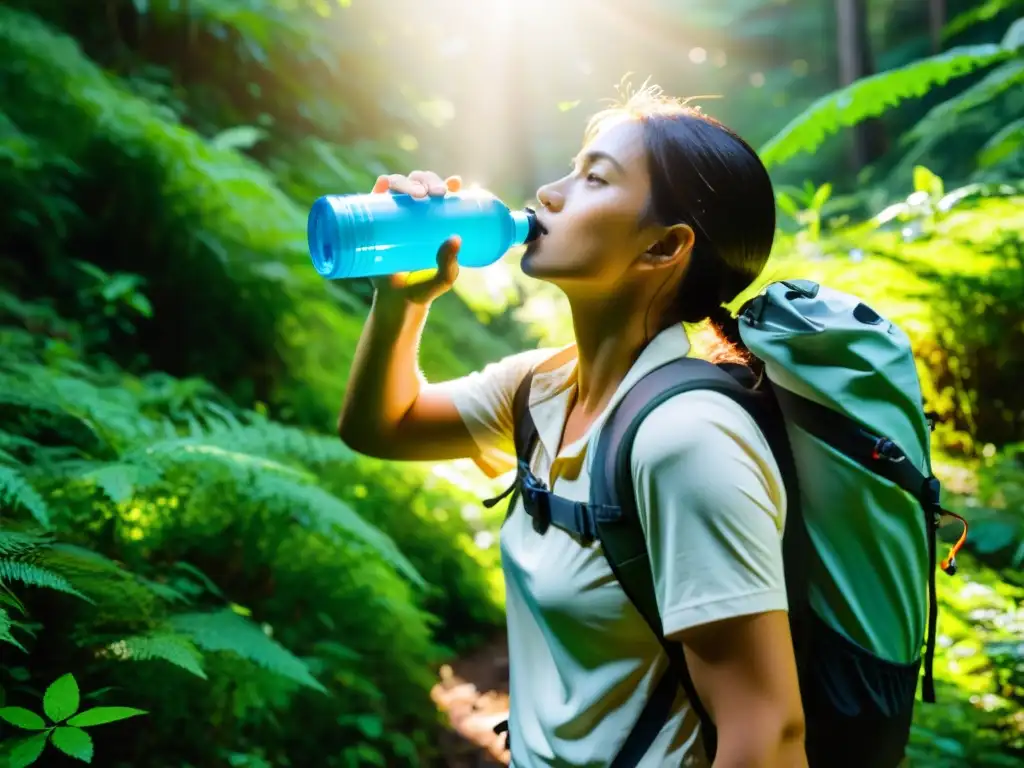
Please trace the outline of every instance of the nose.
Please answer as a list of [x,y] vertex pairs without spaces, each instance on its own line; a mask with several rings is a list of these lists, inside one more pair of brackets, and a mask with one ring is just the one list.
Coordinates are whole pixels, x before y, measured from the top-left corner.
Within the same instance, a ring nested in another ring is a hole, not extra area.
[[537,191],[536,196],[538,202],[546,209],[553,212],[560,210],[564,204],[564,195],[559,191],[554,183],[550,183],[541,186]]

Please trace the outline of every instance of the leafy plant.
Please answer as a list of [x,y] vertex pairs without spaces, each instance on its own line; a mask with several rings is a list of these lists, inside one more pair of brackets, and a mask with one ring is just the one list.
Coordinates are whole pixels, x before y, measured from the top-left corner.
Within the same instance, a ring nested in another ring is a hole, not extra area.
[[[923,96],[933,88],[998,63],[1014,58],[1024,43],[1024,19],[1007,29],[1003,42],[958,47],[931,57],[924,58],[898,68],[867,77],[821,98],[789,123],[761,148],[759,154],[767,166],[780,165],[800,152],[813,152],[830,135],[845,127],[853,126],[869,118],[879,116],[906,100]],[[1013,82],[1019,75],[1015,63],[989,83]],[[977,90],[975,96],[957,97],[962,110],[972,97],[983,98],[982,92],[995,90],[995,86],[987,85]],[[947,110],[953,113],[957,108],[956,103]]]
[[116,722],[148,713],[137,708],[101,706],[79,712],[80,694],[77,682],[72,673],[66,673],[47,686],[43,700],[43,711],[50,724],[44,718],[27,708],[14,706],[0,707],[0,718],[16,728],[37,732],[3,745],[7,763],[10,768],[22,768],[33,764],[39,759],[48,743],[67,755],[86,763],[91,763],[93,758],[93,740],[84,728]]

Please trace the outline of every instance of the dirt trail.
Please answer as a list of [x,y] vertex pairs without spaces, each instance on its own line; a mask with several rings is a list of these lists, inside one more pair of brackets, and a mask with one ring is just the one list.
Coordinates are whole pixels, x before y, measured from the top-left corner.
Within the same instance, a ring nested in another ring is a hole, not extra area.
[[506,635],[503,631],[472,654],[441,669],[439,681],[431,691],[431,697],[450,722],[452,730],[446,734],[441,747],[449,768],[488,768],[508,765],[508,756],[504,749],[505,735],[497,736],[492,730],[495,724],[508,718],[508,656]]

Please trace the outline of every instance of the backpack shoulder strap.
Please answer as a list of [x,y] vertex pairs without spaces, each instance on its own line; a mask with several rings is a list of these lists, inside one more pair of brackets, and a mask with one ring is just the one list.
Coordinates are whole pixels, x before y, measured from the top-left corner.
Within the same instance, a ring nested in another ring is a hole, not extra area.
[[679,685],[683,687],[701,722],[703,742],[710,761],[714,759],[717,740],[714,725],[701,703],[688,673],[682,646],[665,639],[656,599],[654,581],[646,540],[637,512],[631,468],[633,441],[644,419],[660,405],[676,395],[695,390],[711,390],[727,395],[752,413],[759,421],[758,396],[727,370],[701,359],[683,358],[666,364],[647,374],[630,389],[603,427],[591,469],[591,505],[618,508],[615,519],[599,522],[597,528],[604,554],[621,587],[659,639],[669,659],[670,669],[656,686],[635,726],[611,766],[617,768],[635,765],[648,750],[669,716]]
[[529,462],[539,435],[535,424],[529,410],[529,401],[534,371],[529,371],[517,387],[512,403],[513,437],[517,463],[517,473],[515,479],[506,490],[497,496],[483,501],[485,507],[491,508],[504,499],[509,497],[505,518],[507,520],[515,505],[516,495],[520,490],[521,481],[529,474]]

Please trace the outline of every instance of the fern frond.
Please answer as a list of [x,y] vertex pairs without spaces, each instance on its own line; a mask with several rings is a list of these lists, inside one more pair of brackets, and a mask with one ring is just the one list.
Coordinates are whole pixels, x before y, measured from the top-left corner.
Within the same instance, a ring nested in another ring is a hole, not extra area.
[[947,24],[942,33],[943,40],[954,37],[973,25],[993,19],[1002,12],[1016,6],[1024,6],[1024,0],[989,0],[961,13]]
[[237,480],[244,481],[258,472],[270,471],[301,478],[307,477],[308,474],[270,459],[212,444],[206,441],[200,442],[191,438],[176,438],[152,444],[142,450],[125,457],[127,461],[158,469],[162,466],[187,465],[199,465],[216,466]]
[[80,475],[81,479],[92,482],[113,502],[121,503],[132,498],[138,489],[150,487],[161,479],[159,468],[151,465],[132,464],[125,462],[102,463],[98,468],[88,470]]
[[311,467],[351,461],[355,454],[338,439],[310,433],[300,429],[259,419],[248,425],[232,424],[210,427],[206,440],[216,445],[232,446],[239,450],[287,461],[296,461]]
[[26,555],[48,545],[51,541],[49,538],[29,533],[0,530],[0,557],[7,557],[24,559]]
[[0,450],[6,455],[10,455],[8,451],[25,450],[35,450],[39,448],[38,444],[31,440],[19,435],[14,434],[4,430],[0,430]]
[[254,478],[253,491],[256,498],[273,506],[285,509],[306,527],[330,535],[336,535],[340,532],[352,534],[371,547],[391,565],[403,573],[418,586],[425,586],[426,582],[389,536],[378,528],[365,521],[358,513],[347,504],[318,486],[293,482],[287,478],[271,475],[262,475]]
[[71,584],[65,577],[45,567],[32,563],[4,558],[0,558],[0,580],[7,582],[20,582],[27,585],[45,588],[76,596],[91,603],[95,602],[77,590]]
[[258,665],[269,671],[292,680],[304,686],[326,693],[326,689],[316,680],[305,663],[269,636],[260,627],[230,610],[213,612],[199,612],[171,616],[170,623],[174,630],[191,638],[199,648],[212,652],[226,652],[233,653]]
[[956,118],[965,112],[990,102],[1009,89],[1024,85],[1024,59],[1017,59],[1007,62],[992,70],[981,80],[957,95],[934,107],[899,140],[905,144],[921,140],[930,134],[947,133],[954,130]]
[[126,637],[108,645],[104,650],[115,658],[135,661],[158,660],[166,661],[202,679],[208,679],[202,667],[203,656],[191,639],[182,635],[168,632],[154,632],[149,634]]
[[916,61],[903,67],[864,78],[842,89],[822,97],[787,125],[761,148],[760,155],[766,166],[777,165],[802,152],[813,152],[830,135],[845,127],[849,127],[881,114],[908,99],[921,97],[934,87],[1011,57],[1013,52],[997,44],[983,44],[955,48],[941,54]]
[[135,577],[136,581],[158,597],[169,603],[178,603],[186,605],[192,602],[189,598],[181,592],[166,584],[142,577],[136,574]]
[[50,520],[49,511],[46,503],[42,497],[22,474],[12,467],[0,465],[0,504],[18,505],[28,511],[39,524],[45,528],[50,528]]
[[15,623],[11,619],[5,608],[0,607],[0,642],[5,642],[14,645],[24,652],[28,652],[26,650],[17,639],[13,637],[11,630]]
[[42,552],[39,564],[60,575],[77,588],[87,593],[97,605],[115,608],[120,621],[128,621],[151,616],[155,611],[163,612],[163,605],[157,601],[162,599],[156,592],[138,580],[136,576],[113,561],[93,550],[66,543],[56,543]]

